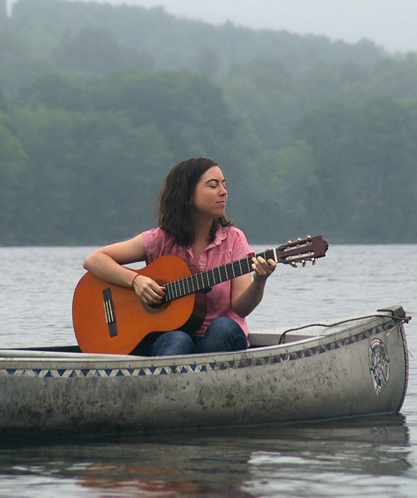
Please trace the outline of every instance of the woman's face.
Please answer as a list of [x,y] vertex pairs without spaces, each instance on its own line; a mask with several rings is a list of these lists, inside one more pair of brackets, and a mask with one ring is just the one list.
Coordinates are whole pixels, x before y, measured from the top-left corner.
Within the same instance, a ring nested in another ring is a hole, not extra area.
[[193,215],[200,219],[213,220],[223,216],[225,212],[227,197],[227,191],[225,187],[225,179],[219,166],[213,166],[206,171],[200,178],[197,184],[194,192],[191,198],[191,203]]

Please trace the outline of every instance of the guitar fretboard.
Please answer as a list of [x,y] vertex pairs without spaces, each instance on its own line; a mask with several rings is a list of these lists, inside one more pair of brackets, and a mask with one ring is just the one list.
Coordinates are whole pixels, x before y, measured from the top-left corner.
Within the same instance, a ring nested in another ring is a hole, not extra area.
[[[251,261],[253,256],[246,257],[211,269],[206,271],[200,272],[178,280],[164,284],[166,293],[165,300],[170,301],[201,291],[205,290],[215,285],[253,271]],[[260,256],[266,260],[271,259],[277,260],[275,250],[269,250],[255,255],[255,257]]]

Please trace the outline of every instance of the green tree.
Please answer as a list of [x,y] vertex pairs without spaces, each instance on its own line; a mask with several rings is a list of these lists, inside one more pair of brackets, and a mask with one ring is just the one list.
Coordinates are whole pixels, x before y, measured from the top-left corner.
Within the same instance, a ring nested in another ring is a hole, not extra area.
[[120,115],[110,113],[86,115],[82,120],[82,124],[79,128],[79,145],[81,152],[75,181],[74,200],[74,216],[79,222],[77,229],[78,239],[87,242],[92,240],[104,243],[124,239],[154,225],[154,202],[161,185],[161,181],[172,164],[172,158],[163,135],[151,124],[136,130],[127,119]]
[[372,65],[372,86],[374,95],[389,95],[397,99],[404,100],[412,98],[416,98],[417,80],[417,53],[411,52],[404,56],[396,58],[385,58],[381,59]]
[[291,137],[292,127],[299,114],[299,104],[297,98],[293,93],[292,88],[293,83],[292,77],[280,60],[261,60],[257,59],[244,66],[236,66],[231,73],[229,78],[225,85],[225,97],[227,101],[237,114],[247,121],[249,125],[261,140],[263,146],[269,150],[277,150],[288,143]]
[[355,226],[355,230],[362,239],[383,240],[393,242],[415,241],[417,237],[416,220],[417,199],[415,194],[417,187],[417,159],[415,143],[417,123],[405,105],[388,98],[373,98],[365,101],[357,107],[354,126],[349,130],[349,141],[351,145],[346,156],[347,163],[354,174],[350,180],[351,196],[355,195],[355,207],[352,222]]
[[197,70],[201,73],[214,80],[215,80],[218,75],[221,64],[221,59],[217,51],[207,49],[202,51],[199,55],[197,59]]
[[311,158],[322,193],[322,215],[332,234],[342,241],[355,240],[365,242],[415,242],[417,238],[416,217],[417,160],[415,138],[417,122],[409,107],[386,97],[368,99],[354,108],[337,104],[328,105],[310,112],[297,125],[298,136],[307,142],[311,150]]
[[67,34],[63,35],[59,46],[55,47],[52,51],[51,56],[51,60],[58,69],[70,71],[83,71],[89,73],[95,73],[104,74],[125,67],[136,67],[147,70],[152,69],[154,64],[150,54],[140,55],[136,50],[123,46],[115,40],[113,36],[103,29],[95,29],[87,27],[82,27],[76,36],[72,37]]
[[330,103],[322,107],[313,110],[308,113],[296,124],[296,136],[306,141],[310,148],[312,165],[321,187],[321,200],[317,208],[321,217],[326,220],[327,229],[336,232],[341,225],[345,227],[351,211],[351,198],[347,189],[352,173],[346,166],[346,154],[350,146],[347,134],[352,119],[350,107],[339,103]]
[[0,111],[0,228],[0,244],[15,243],[13,221],[15,218],[18,207],[22,202],[21,187],[27,170],[26,167],[27,158],[21,144],[13,130],[11,118]]
[[18,92],[15,101],[18,106],[23,107],[36,107],[40,106],[50,109],[81,110],[86,108],[86,103],[83,94],[82,87],[70,83],[66,77],[56,73],[48,73],[38,78],[29,85],[22,86]]
[[150,199],[154,198],[167,165],[171,165],[171,155],[161,134],[152,126],[135,129],[129,119],[119,113],[77,112],[58,109],[50,110],[39,107],[35,109],[20,109],[16,114],[16,125],[20,139],[29,157],[29,169],[26,174],[22,194],[23,200],[15,214],[19,222],[15,228],[16,236],[19,243],[65,244],[103,242],[125,238],[152,224],[153,212]]
[[54,0],[20,0],[14,6],[11,24],[15,32],[34,47],[35,53],[49,56],[52,47],[56,46],[65,32],[74,38],[85,27],[106,30],[120,45],[151,54],[155,57],[157,68],[168,70],[176,70],[184,68],[195,70],[197,62],[205,51],[210,50],[221,54],[223,70],[236,63],[246,63],[255,58],[280,59],[291,70],[305,69],[320,60],[335,64],[339,64],[352,60],[361,63],[372,63],[385,54],[383,50],[371,42],[353,45],[339,41],[335,43],[323,36],[313,36],[303,37],[283,31],[255,30],[235,26],[229,22],[217,27],[200,21],[177,19],[160,7],[148,9],[138,6],[100,4],[93,2],[78,2]]
[[20,243],[27,244],[33,243],[52,244],[59,239],[63,243],[71,243],[72,237],[70,230],[74,178],[73,165],[76,159],[74,152],[77,150],[72,131],[73,125],[71,117],[67,112],[59,110],[53,112],[39,108],[33,111],[23,109],[16,112],[15,121],[18,135],[29,158],[28,163],[28,170],[22,187],[24,200],[19,207],[17,214],[18,222],[15,227],[16,236]]
[[235,125],[227,105],[222,96],[222,90],[217,85],[203,77],[186,71],[172,72],[146,72],[130,69],[113,73],[106,77],[94,79],[86,88],[86,98],[92,110],[109,111],[120,111],[130,118],[134,126],[138,128],[152,124],[163,134],[176,161],[195,154],[213,156],[217,148],[234,137]]
[[8,23],[4,23],[0,28],[0,85],[13,96],[20,86],[26,84],[51,68],[49,62],[39,57],[32,54],[28,46],[13,32]]

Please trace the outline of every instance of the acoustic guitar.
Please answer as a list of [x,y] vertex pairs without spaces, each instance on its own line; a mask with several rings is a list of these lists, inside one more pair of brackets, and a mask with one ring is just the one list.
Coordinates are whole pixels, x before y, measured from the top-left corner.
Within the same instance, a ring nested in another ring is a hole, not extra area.
[[[252,255],[205,271],[195,273],[182,258],[172,255],[167,255],[159,258],[137,272],[153,279],[165,288],[166,295],[161,303],[156,306],[149,306],[143,303],[132,288],[107,283],[88,272],[81,278],[75,290],[73,300],[73,325],[78,344],[82,352],[95,353],[129,354],[137,348],[143,340],[157,333],[180,329],[190,333],[195,332],[202,325],[205,315],[206,293],[212,286],[252,271]],[[320,235],[297,240],[256,255],[268,260],[272,259],[277,262],[295,266],[324,257],[329,245]]]

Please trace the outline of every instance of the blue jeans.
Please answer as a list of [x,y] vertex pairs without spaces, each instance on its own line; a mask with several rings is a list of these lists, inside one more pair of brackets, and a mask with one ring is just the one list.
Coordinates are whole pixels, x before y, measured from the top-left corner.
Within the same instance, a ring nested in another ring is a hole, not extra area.
[[193,338],[185,332],[178,330],[164,333],[156,339],[149,349],[149,356],[180,355],[202,353],[243,350],[247,348],[247,340],[244,332],[238,323],[231,319],[226,317],[219,317],[212,321],[206,330],[205,335],[201,338]]

